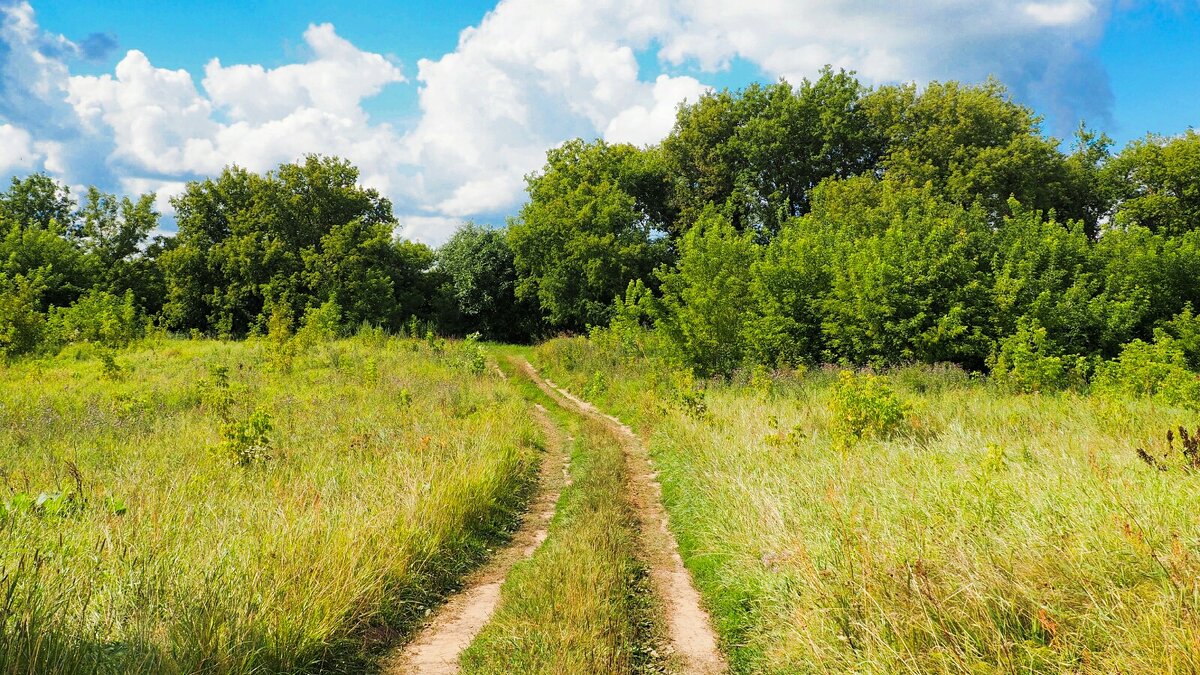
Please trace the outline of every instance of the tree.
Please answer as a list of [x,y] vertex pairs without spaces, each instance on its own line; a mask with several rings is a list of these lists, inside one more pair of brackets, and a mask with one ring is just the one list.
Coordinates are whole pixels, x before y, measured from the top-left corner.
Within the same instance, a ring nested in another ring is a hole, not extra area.
[[656,324],[674,345],[686,363],[703,375],[728,374],[744,362],[747,351],[744,330],[749,314],[746,303],[749,293],[749,270],[760,253],[749,233],[739,233],[714,207],[710,207],[680,240],[680,255],[674,269],[660,271],[662,286],[661,310]]
[[651,270],[666,259],[668,251],[661,224],[652,219],[655,210],[634,196],[647,180],[642,152],[631,146],[574,140],[550,151],[543,172],[527,177],[529,201],[509,226],[509,242],[520,279],[516,290],[519,298],[538,302],[550,325],[569,330],[585,330],[588,326],[608,324],[614,300],[632,280],[649,278]]
[[487,340],[524,341],[530,339],[537,327],[536,307],[516,296],[517,274],[513,252],[508,243],[506,231],[481,226],[468,222],[458,229],[448,242],[438,249],[436,256],[436,268],[448,278],[448,291],[458,316],[460,332],[480,331]]
[[339,158],[310,156],[300,163],[284,164],[262,176],[231,166],[215,179],[189,183],[182,194],[173,199],[179,230],[176,245],[161,255],[167,293],[164,315],[171,327],[199,329],[233,337],[264,326],[268,309],[299,319],[307,309],[335,299],[346,322],[369,322],[396,328],[412,313],[428,316],[432,290],[426,287],[426,273],[432,262],[432,252],[425,246],[394,241],[391,203],[374,190],[359,186],[357,169]]
[[884,149],[882,136],[874,127],[862,103],[867,90],[847,71],[835,72],[827,66],[816,81],[803,80],[795,89],[785,81],[766,86],[754,84],[734,94],[726,90],[712,93],[680,109],[674,129],[662,144],[670,174],[675,177],[673,199],[680,214],[675,230],[678,234],[691,226],[710,203],[724,208],[736,229],[757,231],[770,238],[786,218],[807,213],[812,191],[823,179],[848,177],[875,170]]
[[38,295],[41,312],[52,306],[69,306],[102,278],[94,258],[87,255],[74,244],[52,231],[40,228],[27,228],[12,223],[0,241],[0,273],[7,274],[10,279],[21,277],[29,279],[38,278],[41,289]]
[[46,230],[59,235],[69,236],[75,234],[75,204],[68,187],[59,183],[44,173],[35,173],[23,179],[13,177],[8,191],[0,194],[0,219],[24,228],[33,228]]
[[1200,228],[1200,133],[1191,130],[1175,138],[1150,136],[1132,143],[1104,166],[1108,187],[1114,191],[1117,204],[1116,225],[1140,225],[1154,232],[1175,236]]
[[1040,136],[1040,119],[1028,108],[1014,103],[1001,83],[991,80],[980,86],[965,86],[955,82],[931,82],[921,91],[914,85],[882,87],[869,95],[864,103],[877,127],[886,135],[888,149],[882,166],[890,179],[920,186],[930,182],[943,197],[965,207],[980,203],[994,223],[1008,213],[1008,201],[1011,196],[1027,207],[1044,211],[1056,210],[1063,219],[1082,219],[1088,215],[1078,202],[1078,187],[1056,140]]

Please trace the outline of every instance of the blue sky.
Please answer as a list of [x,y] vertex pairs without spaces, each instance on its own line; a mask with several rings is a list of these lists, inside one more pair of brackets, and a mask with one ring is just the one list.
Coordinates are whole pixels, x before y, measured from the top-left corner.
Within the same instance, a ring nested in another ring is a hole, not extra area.
[[157,191],[162,203],[187,180],[219,171],[228,162],[263,170],[308,152],[339,153],[362,167],[363,179],[392,197],[405,234],[437,244],[464,218],[497,222],[520,206],[523,174],[538,167],[547,148],[575,135],[646,144],[665,134],[679,99],[694,99],[707,87],[741,87],[751,81],[812,76],[824,63],[853,68],[869,83],[939,79],[977,81],[993,73],[1047,118],[1046,130],[1065,137],[1082,117],[1123,144],[1146,133],[1177,134],[1200,121],[1200,1],[1072,0],[944,0],[935,4],[910,0],[724,2],[720,0],[505,0],[500,3],[375,2],[96,2],[0,0],[0,172],[45,170],[74,185],[95,182],[125,192]]

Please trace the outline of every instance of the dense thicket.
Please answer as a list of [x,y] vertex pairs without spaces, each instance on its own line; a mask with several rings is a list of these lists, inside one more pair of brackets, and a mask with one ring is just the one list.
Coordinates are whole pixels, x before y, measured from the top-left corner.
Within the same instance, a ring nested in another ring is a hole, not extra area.
[[135,336],[142,326],[234,337],[299,323],[310,308],[334,309],[345,328],[365,323],[396,330],[420,321],[446,332],[520,342],[549,332],[606,327],[650,337],[663,352],[704,374],[726,374],[743,366],[832,361],[856,364],[951,362],[973,369],[991,369],[1020,388],[1035,389],[1104,374],[1106,359],[1186,372],[1200,363],[1200,231],[1200,134],[1143,138],[1113,155],[1108,139],[1081,126],[1071,151],[1041,132],[1037,115],[1012,101],[998,81],[969,86],[952,82],[867,88],[850,74],[826,69],[817,80],[715,92],[680,108],[674,129],[661,144],[645,148],[575,139],[549,151],[544,168],[528,177],[528,202],[503,230],[467,225],[439,250],[397,239],[389,200],[358,185],[358,170],[340,159],[313,156],[262,175],[231,166],[214,179],[192,182],[172,201],[179,234],[148,240],[159,223],[151,197],[121,198],[91,188],[78,204],[68,190],[42,174],[15,180],[0,200],[0,352],[16,354],[95,335]]
[[[1135,353],[1149,369],[1197,362],[1196,323],[1191,308],[1200,303],[1200,136],[1193,131],[1176,138],[1145,137],[1113,156],[1108,139],[1081,126],[1070,153],[1040,131],[1040,120],[1032,111],[1011,101],[999,82],[867,88],[845,73],[826,70],[818,80],[713,93],[680,109],[674,130],[659,146],[640,150],[575,142],[570,155],[609,163],[579,173],[553,152],[543,171],[530,178],[530,201],[511,227],[552,232],[554,244],[535,251],[542,277],[563,273],[562,252],[596,239],[594,217],[559,217],[546,209],[564,196],[604,194],[606,203],[639,204],[626,218],[646,245],[664,245],[669,259],[650,274],[631,271],[591,286],[581,274],[566,275],[585,288],[555,301],[564,304],[590,293],[615,298],[611,314],[546,316],[563,328],[611,323],[627,345],[648,328],[654,346],[704,374],[727,374],[740,367],[825,362],[883,365],[905,362],[952,362],[974,370],[994,369],[1022,389],[1039,389],[1100,375],[1105,362]],[[639,167],[638,193],[623,187],[628,165]],[[532,256],[516,248],[519,270]]]

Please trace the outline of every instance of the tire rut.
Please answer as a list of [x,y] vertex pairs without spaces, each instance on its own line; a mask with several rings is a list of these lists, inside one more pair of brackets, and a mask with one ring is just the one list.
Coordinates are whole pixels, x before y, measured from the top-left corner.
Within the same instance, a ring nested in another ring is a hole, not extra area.
[[484,565],[466,578],[463,590],[452,596],[434,614],[413,640],[398,650],[383,663],[381,670],[386,675],[441,675],[459,672],[459,656],[471,643],[491,617],[499,603],[501,586],[511,568],[518,562],[529,558],[545,540],[563,487],[569,480],[563,433],[550,419],[544,407],[535,403],[535,416],[546,435],[548,447],[539,470],[538,490],[523,521],[509,543],[501,549]]
[[661,488],[648,453],[636,434],[616,417],[609,415],[541,376],[529,362],[513,360],[514,364],[545,393],[565,407],[602,422],[622,442],[630,477],[630,493],[642,538],[641,545],[650,569],[651,580],[654,591],[663,604],[672,658],[678,663],[680,672],[689,675],[713,675],[727,672],[728,665],[718,645],[711,621],[679,553],[677,543],[669,527],[669,518],[662,504]]

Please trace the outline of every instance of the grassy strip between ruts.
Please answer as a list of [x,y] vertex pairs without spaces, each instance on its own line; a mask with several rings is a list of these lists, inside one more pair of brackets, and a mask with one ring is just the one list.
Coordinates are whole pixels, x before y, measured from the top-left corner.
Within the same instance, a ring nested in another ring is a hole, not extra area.
[[72,348],[59,357],[8,366],[0,385],[0,673],[227,673],[360,672],[370,666],[371,647],[396,639],[513,525],[533,475],[536,433],[522,397],[453,342],[391,339],[370,334],[285,354],[266,342],[163,341],[100,357],[89,348]]
[[583,340],[555,340],[536,351],[534,362],[548,377],[625,418],[648,437],[682,553],[713,615],[736,673],[1110,673],[1188,673],[1200,670],[1200,529],[1196,522],[1200,496],[1187,469],[1157,470],[1137,458],[1135,447],[1160,448],[1166,429],[1195,422],[1187,412],[1140,400],[1118,400],[1068,393],[1043,396],[1012,395],[951,369],[909,368],[879,378],[909,405],[900,432],[838,443],[838,379],[823,372],[758,376],[731,383],[709,382],[703,393],[684,375],[643,360],[626,361]]
[[627,492],[624,456],[619,441],[601,425],[565,411],[507,363],[504,367],[529,398],[544,403],[558,425],[570,434],[572,484],[563,492],[548,538],[530,560],[515,565],[503,587],[500,604],[490,623],[461,657],[464,673],[620,673],[660,671],[664,664],[655,647],[661,643],[661,628],[655,619],[656,609],[637,550],[637,538]]

